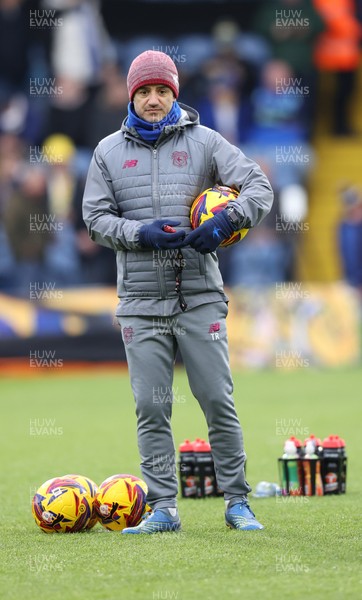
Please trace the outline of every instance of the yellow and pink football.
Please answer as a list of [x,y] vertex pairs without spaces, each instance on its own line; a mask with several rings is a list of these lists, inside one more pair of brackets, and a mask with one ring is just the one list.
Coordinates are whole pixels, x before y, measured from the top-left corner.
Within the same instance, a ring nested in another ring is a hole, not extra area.
[[128,474],[117,474],[107,478],[100,485],[94,501],[95,508],[100,524],[107,529],[115,531],[121,531],[126,527],[132,527],[139,524],[145,512],[149,510],[146,500],[148,489],[147,484],[141,479],[135,476]]
[[68,476],[56,477],[45,482],[39,487],[33,498],[32,505],[32,512],[36,523],[44,533],[65,533],[82,531],[87,527],[92,517],[92,512],[93,500],[88,488],[78,481]]
[[[225,186],[216,185],[203,191],[194,201],[191,207],[190,218],[192,229],[195,229],[227,207],[229,201],[237,198],[239,194],[238,190]],[[250,229],[241,229],[236,231],[228,238],[223,241],[220,245],[222,247],[227,247],[239,242],[245,237],[249,230]]]

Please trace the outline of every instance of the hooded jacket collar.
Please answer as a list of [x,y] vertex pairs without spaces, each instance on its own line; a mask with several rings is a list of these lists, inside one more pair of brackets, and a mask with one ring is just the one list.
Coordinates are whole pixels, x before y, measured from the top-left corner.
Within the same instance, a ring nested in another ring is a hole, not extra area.
[[[178,103],[181,109],[181,116],[179,120],[176,124],[167,126],[163,130],[163,134],[168,135],[177,131],[186,126],[200,125],[199,113],[193,108],[186,105],[182,103]],[[137,137],[135,138],[141,139],[135,128],[132,127],[130,128],[126,125],[127,117],[123,120],[121,127],[121,132],[125,133],[127,137],[128,136]]]

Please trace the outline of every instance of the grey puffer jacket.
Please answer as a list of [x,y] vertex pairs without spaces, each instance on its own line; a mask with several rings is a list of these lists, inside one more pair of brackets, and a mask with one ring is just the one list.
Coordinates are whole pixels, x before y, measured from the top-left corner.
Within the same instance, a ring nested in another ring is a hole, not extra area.
[[[159,218],[175,219],[181,221],[180,228],[190,231],[190,208],[194,200],[201,192],[217,183],[241,190],[239,197],[232,202],[243,224],[247,218],[247,227],[254,227],[269,213],[273,200],[273,194],[269,181],[258,165],[215,131],[200,125],[198,112],[183,104],[181,117],[176,125],[165,127],[156,143],[152,145],[140,138],[135,130],[127,128],[124,121],[120,130],[102,140],[95,150],[89,169],[83,199],[83,218],[93,241],[114,249],[117,254],[117,289],[120,300],[116,315],[145,315],[170,316],[181,311],[175,288],[175,260],[177,251],[143,249],[139,243],[139,231],[141,226]],[[202,255],[187,247],[183,249],[182,291],[189,309],[205,303],[226,299],[216,253]]]

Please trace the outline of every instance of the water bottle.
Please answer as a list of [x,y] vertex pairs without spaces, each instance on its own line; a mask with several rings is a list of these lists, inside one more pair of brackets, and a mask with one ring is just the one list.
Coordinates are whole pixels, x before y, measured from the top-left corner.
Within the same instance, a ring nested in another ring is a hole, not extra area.
[[337,435],[330,435],[324,439],[322,444],[323,448],[322,473],[324,492],[324,494],[334,494],[345,493],[346,489],[346,477],[347,459],[345,451],[345,442]]
[[179,445],[179,472],[181,491],[182,498],[196,498],[197,492],[195,476],[195,461],[193,445],[194,443],[187,439]]
[[303,472],[304,496],[311,496],[316,495],[320,496],[323,495],[323,486],[321,472],[321,466],[320,459],[316,452],[317,444],[314,438],[310,439],[307,439],[305,443],[305,453],[303,459]]
[[214,464],[210,444],[203,439],[197,438],[193,444],[195,463],[195,476],[197,491],[197,498],[209,497],[215,495],[216,481],[215,477]]
[[284,445],[284,452],[281,459],[279,459],[280,478],[281,480],[282,494],[296,496],[302,495],[303,490],[302,483],[303,478],[301,468],[301,460],[294,439],[287,439]]

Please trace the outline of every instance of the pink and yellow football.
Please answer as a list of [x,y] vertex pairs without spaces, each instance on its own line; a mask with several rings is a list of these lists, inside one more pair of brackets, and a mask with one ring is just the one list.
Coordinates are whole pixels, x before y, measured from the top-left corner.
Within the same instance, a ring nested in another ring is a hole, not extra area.
[[121,531],[126,527],[133,527],[140,523],[143,515],[149,508],[146,502],[146,498],[148,491],[147,484],[141,479],[135,476],[128,474],[117,474],[108,478],[100,484],[94,503],[99,522],[107,529],[115,531]]
[[[192,229],[195,229],[224,209],[225,209],[229,201],[237,198],[239,194],[238,190],[225,186],[220,186],[216,185],[211,188],[204,190],[193,202],[190,213],[190,218]],[[236,231],[228,238],[221,243],[219,247],[226,247],[239,242],[247,235],[249,229],[241,229]]]
[[89,523],[92,516],[92,507],[93,501],[88,489],[71,477],[66,476],[64,477],[58,477],[48,480],[41,485],[34,496],[32,502],[32,511],[35,521],[42,531],[49,533],[62,533],[77,532],[86,528]]

